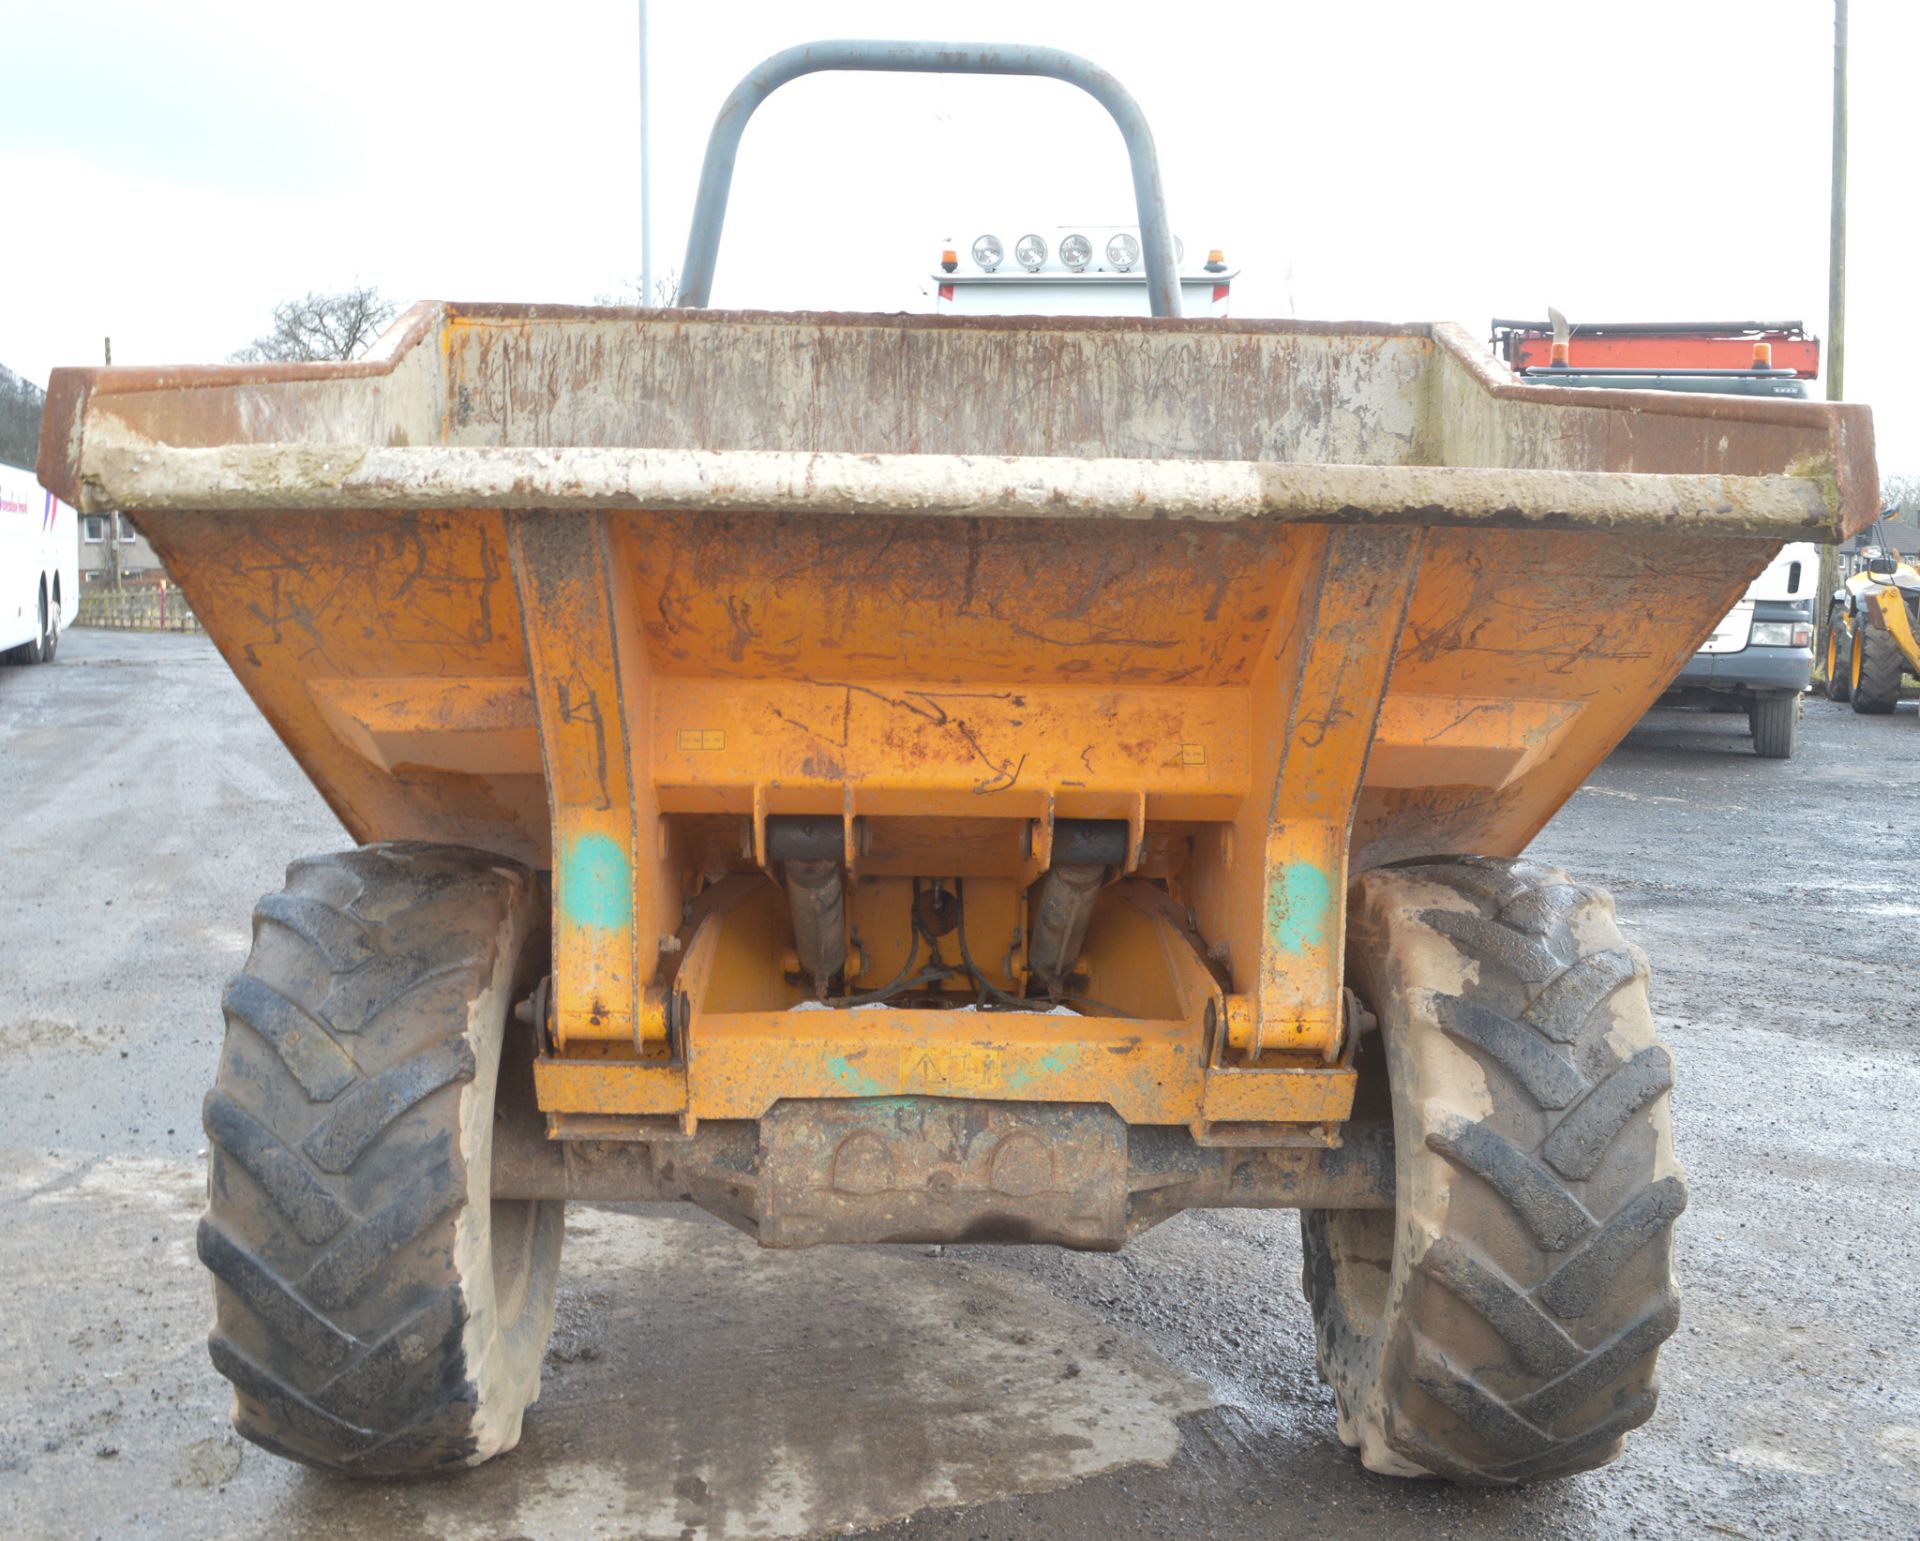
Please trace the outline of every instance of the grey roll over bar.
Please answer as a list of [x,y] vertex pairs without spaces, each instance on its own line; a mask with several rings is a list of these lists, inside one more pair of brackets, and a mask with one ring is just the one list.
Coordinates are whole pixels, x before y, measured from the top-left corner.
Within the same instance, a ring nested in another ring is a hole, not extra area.
[[758,106],[779,87],[805,74],[829,71],[984,74],[1054,78],[1081,88],[1109,110],[1129,153],[1152,316],[1180,317],[1181,303],[1173,246],[1155,147],[1147,120],[1133,97],[1113,75],[1081,56],[1054,48],[1009,45],[844,39],[801,44],[766,58],[743,78],[720,108],[708,141],[679,286],[678,306],[701,308],[708,306],[735,161],[744,128]]

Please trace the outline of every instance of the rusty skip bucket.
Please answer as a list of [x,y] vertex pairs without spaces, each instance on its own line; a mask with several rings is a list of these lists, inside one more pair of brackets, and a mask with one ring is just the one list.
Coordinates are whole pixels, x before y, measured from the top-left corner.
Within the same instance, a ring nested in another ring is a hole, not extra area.
[[[129,509],[245,687],[356,841],[434,840],[496,852],[553,875],[552,1037],[540,1067],[540,1106],[554,1118],[756,1119],[782,1099],[929,1094],[1110,1105],[1133,1124],[1327,1126],[1347,1113],[1341,899],[1354,872],[1431,853],[1517,854],[1636,720],[1784,539],[1844,536],[1875,512],[1870,419],[1861,407],[1519,386],[1455,327],[626,311],[417,305],[364,362],[56,374],[41,474],[82,511]],[[972,978],[953,941],[911,1010],[795,1012],[836,978],[850,997],[897,979],[931,884],[962,887]],[[1105,1003],[1077,1017],[943,1011],[982,992]],[[728,904],[701,909],[728,878],[761,873]]]

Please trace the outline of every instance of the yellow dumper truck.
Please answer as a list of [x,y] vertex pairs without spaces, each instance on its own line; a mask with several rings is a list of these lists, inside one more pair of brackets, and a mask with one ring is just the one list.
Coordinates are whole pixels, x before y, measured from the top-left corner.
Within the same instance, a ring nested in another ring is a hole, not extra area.
[[[1603,1464],[1655,1406],[1655,1351],[1677,1321],[1670,1236],[1686,1199],[1640,956],[1599,890],[1517,858],[1787,539],[1835,539],[1874,515],[1871,419],[1857,406],[1525,385],[1454,326],[1183,319],[1151,138],[1126,92],[1085,60],[1043,49],[828,42],[774,57],[742,83],[716,123],[677,310],[419,304],[359,362],[56,372],[40,474],[81,510],[130,509],[239,679],[348,830],[352,848],[299,860],[255,912],[252,954],[225,992],[226,1045],[205,1109],[212,1168],[199,1252],[217,1281],[212,1353],[249,1439],[315,1466],[378,1475],[476,1463],[512,1446],[539,1388],[568,1200],[690,1199],[772,1245],[999,1240],[1104,1249],[1197,1205],[1301,1209],[1307,1293],[1342,1435],[1372,1470],[1512,1484]],[[727,312],[705,307],[735,146],[755,102],[807,70],[881,68],[1056,75],[1108,105],[1132,154],[1152,318],[1036,318]]]

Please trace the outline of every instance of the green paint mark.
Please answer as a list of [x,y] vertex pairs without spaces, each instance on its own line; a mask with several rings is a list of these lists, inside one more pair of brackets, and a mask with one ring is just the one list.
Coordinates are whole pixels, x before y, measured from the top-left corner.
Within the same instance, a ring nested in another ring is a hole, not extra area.
[[1043,1076],[1062,1074],[1068,1069],[1076,1051],[1064,1046],[1052,1050],[1033,1064],[1031,1069],[1014,1069],[1006,1075],[1006,1086],[1009,1091],[1021,1091]]
[[877,1095],[882,1089],[878,1081],[850,1063],[845,1056],[836,1056],[827,1061],[827,1067],[836,1084],[852,1097],[871,1097]]
[[575,925],[613,929],[630,926],[633,919],[633,884],[630,863],[619,845],[608,837],[597,833],[579,836],[572,844],[561,865],[559,879],[563,918]]
[[1296,955],[1325,946],[1328,921],[1332,910],[1332,890],[1326,872],[1310,862],[1285,863],[1267,891],[1266,930],[1270,946],[1283,953]]

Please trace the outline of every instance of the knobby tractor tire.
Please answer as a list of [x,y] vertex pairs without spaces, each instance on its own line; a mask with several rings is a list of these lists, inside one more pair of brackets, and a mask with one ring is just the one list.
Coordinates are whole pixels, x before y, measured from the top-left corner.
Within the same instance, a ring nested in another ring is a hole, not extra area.
[[224,995],[227,1032],[216,1086],[204,1102],[210,1154],[209,1208],[199,1230],[199,1254],[216,1278],[212,1361],[234,1385],[234,1427],[267,1450],[319,1467],[355,1474],[399,1475],[480,1462],[518,1442],[524,1408],[538,1396],[541,1360],[552,1325],[564,1210],[560,1203],[492,1202],[489,1177],[497,1090],[504,1076],[530,1084],[530,1047],[517,1032],[503,1064],[510,1009],[546,968],[541,898],[528,871],[483,853],[425,845],[385,845],[293,863],[284,889],[256,908],[251,955]]
[[1670,1132],[1671,1058],[1654,1042],[1643,957],[1621,939],[1610,899],[1553,871],[1496,861],[1460,861],[1370,872],[1357,882],[1350,945],[1354,986],[1380,1018],[1362,1046],[1363,1098],[1390,1096],[1396,1143],[1397,1211],[1312,1211],[1303,1216],[1306,1292],[1315,1318],[1320,1372],[1335,1394],[1340,1435],[1375,1472],[1501,1485],[1554,1478],[1608,1463],[1656,1405],[1656,1349],[1676,1328],[1679,1300],[1671,1269],[1672,1226],[1687,1199]]
[[1844,608],[1836,604],[1830,609],[1824,654],[1826,676],[1824,690],[1827,698],[1837,703],[1849,700],[1851,681],[1851,654],[1852,640]]
[[1758,696],[1747,709],[1755,753],[1762,758],[1790,759],[1796,746],[1798,724],[1801,712],[1801,700],[1796,694]]
[[1851,702],[1855,713],[1880,715],[1893,712],[1898,702],[1904,662],[1899,646],[1891,633],[1863,622],[1857,630],[1855,646],[1858,651],[1857,671],[1852,685]]

